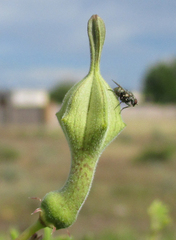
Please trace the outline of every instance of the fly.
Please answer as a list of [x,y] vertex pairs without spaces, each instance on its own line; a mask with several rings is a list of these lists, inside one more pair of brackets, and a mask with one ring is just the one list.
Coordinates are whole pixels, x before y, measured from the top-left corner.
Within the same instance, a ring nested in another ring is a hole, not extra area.
[[133,93],[127,90],[126,90],[123,88],[117,83],[113,80],[112,81],[119,87],[117,87],[112,90],[111,89],[109,90],[113,91],[116,96],[116,97],[120,99],[120,103],[114,108],[116,109],[121,103],[125,103],[127,106],[122,108],[120,112],[120,114],[123,109],[131,107],[137,105],[138,101],[134,96]]

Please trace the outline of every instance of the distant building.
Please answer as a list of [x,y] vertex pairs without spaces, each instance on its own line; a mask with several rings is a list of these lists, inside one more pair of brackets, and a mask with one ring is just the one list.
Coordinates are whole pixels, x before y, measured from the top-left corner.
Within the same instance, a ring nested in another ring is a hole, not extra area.
[[2,91],[0,93],[0,124],[38,124],[45,123],[49,120],[47,115],[49,99],[47,92],[40,90],[26,90],[22,89],[24,90]]

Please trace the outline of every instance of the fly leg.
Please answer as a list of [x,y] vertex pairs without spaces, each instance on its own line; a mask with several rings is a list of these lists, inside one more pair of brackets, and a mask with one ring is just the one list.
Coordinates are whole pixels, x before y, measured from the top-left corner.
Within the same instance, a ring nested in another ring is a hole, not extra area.
[[113,109],[115,110],[122,102],[121,102]]
[[122,108],[120,112],[121,113],[123,109],[125,109],[131,107],[131,104],[129,103],[125,103],[128,105],[127,106]]

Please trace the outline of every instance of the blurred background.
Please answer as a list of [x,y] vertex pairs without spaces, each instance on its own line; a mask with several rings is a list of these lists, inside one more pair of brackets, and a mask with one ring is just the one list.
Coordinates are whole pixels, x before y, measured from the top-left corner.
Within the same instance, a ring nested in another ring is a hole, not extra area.
[[[87,23],[92,14],[97,14],[104,20],[106,27],[106,39],[102,54],[101,67],[101,74],[111,87],[115,87],[112,79],[127,89],[133,92],[138,100],[139,106],[122,111],[122,117],[127,126],[114,142],[103,153],[99,162],[90,194],[80,213],[77,222],[68,230],[77,239],[92,239],[108,235],[107,239],[131,239],[143,239],[150,231],[150,217],[148,213],[149,206],[158,198],[168,206],[170,216],[172,220],[163,234],[169,239],[175,239],[176,208],[175,204],[176,192],[176,63],[176,2],[172,0],[144,1],[135,0],[83,1],[57,1],[35,0],[26,1],[18,0],[10,1],[0,0],[0,172],[0,236],[6,234],[10,228],[14,227],[21,231],[28,227],[38,217],[29,215],[39,206],[38,202],[27,197],[42,197],[49,191],[59,189],[67,179],[70,166],[70,155],[67,143],[55,115],[59,109],[64,96],[71,86],[82,79],[88,73],[90,60],[89,55],[89,46],[87,34]],[[54,234],[66,234],[65,229]]]

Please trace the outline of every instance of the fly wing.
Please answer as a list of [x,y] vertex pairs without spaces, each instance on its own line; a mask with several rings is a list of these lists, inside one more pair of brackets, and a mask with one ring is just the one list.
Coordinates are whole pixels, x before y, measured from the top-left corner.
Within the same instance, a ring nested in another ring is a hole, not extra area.
[[118,84],[118,83],[113,80],[112,80],[116,85],[125,91],[127,91],[122,87]]

